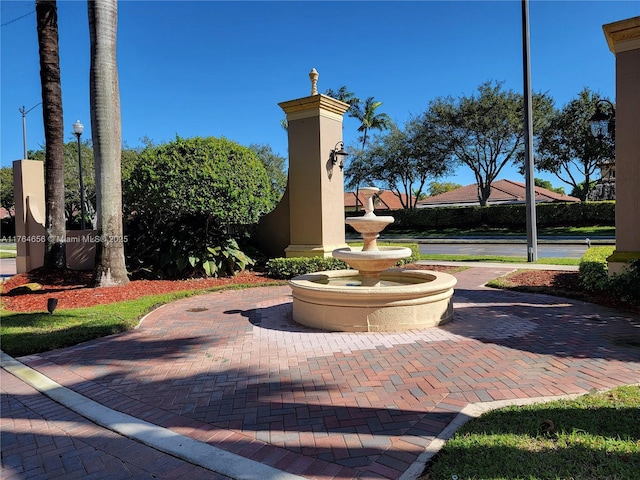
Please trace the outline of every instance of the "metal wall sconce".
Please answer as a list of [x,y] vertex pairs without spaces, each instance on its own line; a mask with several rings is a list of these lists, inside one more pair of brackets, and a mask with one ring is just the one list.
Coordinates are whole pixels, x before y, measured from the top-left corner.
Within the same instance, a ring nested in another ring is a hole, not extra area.
[[341,157],[339,161],[339,167],[342,171],[344,167],[344,159],[349,153],[344,150],[344,143],[340,140],[331,151],[330,156],[331,163],[335,166],[338,162],[338,157]]
[[[606,99],[599,99],[596,105],[596,111],[589,121],[590,123],[591,132],[595,138],[603,138],[608,134],[614,142],[615,140],[615,107],[612,102]],[[610,113],[605,113],[600,107],[600,103],[607,103],[610,107]]]

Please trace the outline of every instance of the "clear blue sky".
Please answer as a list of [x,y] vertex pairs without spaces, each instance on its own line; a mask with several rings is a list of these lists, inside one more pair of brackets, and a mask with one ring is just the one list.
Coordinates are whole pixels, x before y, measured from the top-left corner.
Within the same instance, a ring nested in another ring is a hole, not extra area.
[[[309,71],[315,67],[320,74],[318,86],[320,92],[345,85],[361,99],[373,96],[384,103],[381,109],[399,124],[424,111],[429,101],[437,97],[469,95],[485,80],[503,81],[506,88],[522,92],[521,1],[316,2],[308,1],[267,2],[161,1],[119,1],[118,57],[124,143],[134,148],[145,135],[160,144],[178,136],[223,136],[243,144],[268,144],[279,154],[287,156],[287,137],[279,122],[285,117],[277,103],[310,95]],[[601,25],[640,15],[639,1],[530,1],[531,82],[534,92],[548,92],[561,107],[586,87],[615,100],[615,56],[609,51]],[[19,107],[30,108],[41,101],[36,24],[33,1],[2,0],[0,4],[1,42],[1,165],[22,158],[22,123]],[[77,118],[85,124],[84,137],[90,138],[89,92],[89,39],[86,1],[58,1],[58,11],[64,121],[68,140],[73,140],[72,125]],[[28,149],[37,149],[44,144],[42,110],[39,105],[27,115]],[[456,175],[440,180],[468,184],[475,182],[468,167],[460,167]],[[348,145],[357,143],[356,121],[346,118],[343,138]],[[499,177],[522,180],[515,169],[506,169]],[[563,183],[548,174],[535,173],[560,187]]]

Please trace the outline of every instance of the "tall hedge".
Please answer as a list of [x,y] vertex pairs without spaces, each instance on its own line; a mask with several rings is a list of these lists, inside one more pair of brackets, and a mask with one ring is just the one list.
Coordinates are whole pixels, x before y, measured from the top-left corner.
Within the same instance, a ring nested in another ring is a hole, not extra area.
[[[399,210],[392,212],[396,222],[387,228],[476,228],[483,227],[506,228],[524,228],[526,224],[526,207],[523,203],[515,205],[494,205],[483,207],[478,206],[462,207],[441,207]],[[536,214],[537,226],[542,227],[567,226],[592,226],[596,225],[611,226],[615,225],[615,201],[610,201],[596,202],[545,203],[536,205]]]
[[226,265],[230,253],[237,255],[237,246],[231,240],[231,234],[239,236],[257,222],[260,216],[273,208],[273,197],[270,191],[270,182],[264,167],[253,151],[225,138],[197,137],[186,139],[177,137],[173,142],[146,149],[141,155],[125,186],[125,207],[128,214],[127,231],[129,235],[127,251],[131,270],[151,273],[155,276],[175,277],[197,274],[219,274],[222,270],[213,267]]

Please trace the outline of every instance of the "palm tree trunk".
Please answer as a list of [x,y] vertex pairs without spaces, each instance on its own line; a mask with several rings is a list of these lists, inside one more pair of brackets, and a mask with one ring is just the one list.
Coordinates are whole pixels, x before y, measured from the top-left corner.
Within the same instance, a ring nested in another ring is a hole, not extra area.
[[96,271],[96,281],[98,286],[122,285],[128,283],[125,263],[122,212],[121,159],[121,127],[120,102],[116,56],[117,34],[117,0],[107,0],[93,1],[89,0],[88,5],[89,25],[91,44],[90,90],[91,121],[96,177],[97,231],[101,241],[97,246]]
[[46,233],[44,265],[48,268],[66,268],[65,240],[66,236],[64,184],[64,133],[59,58],[57,10],[56,0],[36,0],[37,29],[39,49],[44,128],[46,145],[45,152],[45,196],[46,210],[45,229]]

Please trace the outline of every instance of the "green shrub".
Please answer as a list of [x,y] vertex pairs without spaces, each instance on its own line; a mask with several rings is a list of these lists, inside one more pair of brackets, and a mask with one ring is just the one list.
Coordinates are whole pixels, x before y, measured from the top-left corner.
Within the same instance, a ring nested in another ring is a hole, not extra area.
[[245,238],[262,215],[273,208],[274,200],[270,192],[270,181],[263,165],[252,150],[224,138],[199,138],[182,139],[178,137],[175,141],[145,150],[131,172],[124,189],[125,209],[128,215],[125,227],[127,236],[126,253],[129,270],[137,277],[181,278],[193,276],[219,276],[231,274],[253,263],[240,249],[235,241]]
[[345,263],[332,257],[302,257],[282,258],[282,257],[269,260],[266,265],[266,272],[270,277],[278,279],[289,279],[299,275],[321,271],[346,269],[349,268]]
[[582,257],[579,267],[579,275],[581,284],[588,290],[595,291],[602,291],[607,289],[609,285],[607,258],[613,253],[614,246],[599,246],[589,248]]
[[587,290],[604,294],[621,302],[640,306],[640,260],[635,260],[627,264],[623,272],[609,276],[608,271],[607,258],[613,253],[614,247],[590,247],[580,261],[579,274],[581,283]]
[[610,279],[610,288],[611,294],[625,302],[640,306],[640,260],[636,260],[629,263],[623,273],[614,275]]

